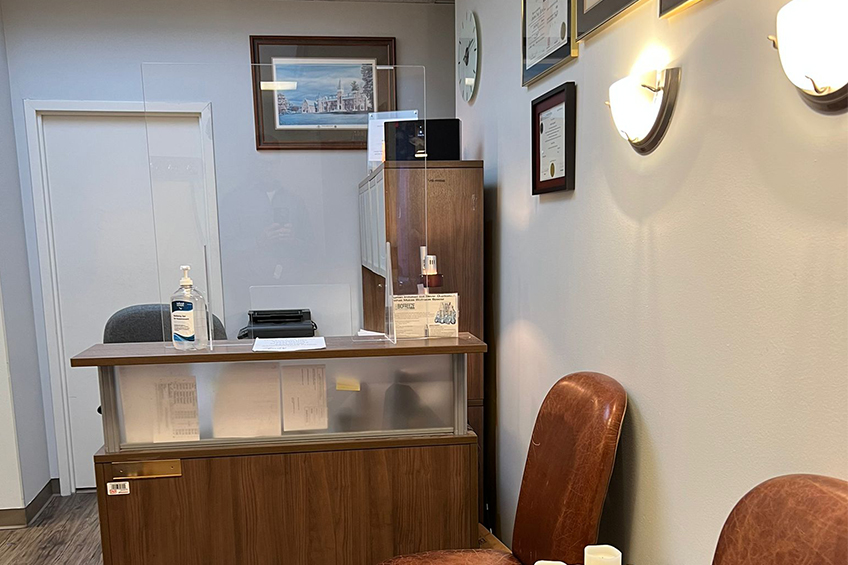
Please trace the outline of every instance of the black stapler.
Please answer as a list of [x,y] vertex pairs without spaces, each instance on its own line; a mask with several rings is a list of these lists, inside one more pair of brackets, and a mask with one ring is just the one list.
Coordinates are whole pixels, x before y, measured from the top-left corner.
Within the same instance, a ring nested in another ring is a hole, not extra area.
[[311,320],[311,311],[307,309],[294,309],[290,310],[252,310],[248,312],[249,318],[249,324],[238,332],[238,339],[267,338],[308,337],[313,337],[318,326]]

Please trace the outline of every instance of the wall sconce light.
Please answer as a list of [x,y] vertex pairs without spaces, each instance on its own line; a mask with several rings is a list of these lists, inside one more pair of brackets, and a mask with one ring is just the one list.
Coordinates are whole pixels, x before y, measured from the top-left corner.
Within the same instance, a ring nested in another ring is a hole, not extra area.
[[668,127],[679,90],[681,70],[678,66],[659,71],[655,71],[642,76],[628,76],[614,83],[609,90],[609,105],[614,123],[621,136],[629,141],[634,150],[643,155],[650,153],[659,145]]
[[789,80],[797,87],[805,101],[816,110],[823,112],[836,112],[848,109],[848,61],[845,54],[845,36],[848,19],[848,2],[844,0],[792,0],[779,10],[776,21],[776,36],[768,36],[778,51],[783,69]]

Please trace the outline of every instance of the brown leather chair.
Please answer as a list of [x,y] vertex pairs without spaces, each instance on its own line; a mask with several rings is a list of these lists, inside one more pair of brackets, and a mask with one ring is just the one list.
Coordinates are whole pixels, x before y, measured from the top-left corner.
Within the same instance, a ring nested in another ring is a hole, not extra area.
[[769,480],[754,488],[739,501],[724,524],[712,565],[845,565],[848,561],[848,482],[833,478],[814,475],[788,475]]
[[558,381],[548,393],[539,411],[531,440],[520,491],[515,521],[512,554],[489,550],[467,550],[435,551],[399,557],[386,561],[384,565],[531,565],[540,559],[562,560],[568,563],[582,562],[584,546],[596,543],[600,518],[612,471],[627,400],[626,392],[616,380],[602,374],[583,372],[567,376]]

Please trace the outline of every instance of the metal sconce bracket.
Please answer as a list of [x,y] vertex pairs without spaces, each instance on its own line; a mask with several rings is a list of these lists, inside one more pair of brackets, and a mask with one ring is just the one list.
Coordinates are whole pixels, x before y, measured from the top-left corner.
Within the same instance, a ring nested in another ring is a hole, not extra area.
[[848,84],[835,91],[827,91],[823,94],[814,94],[808,91],[796,88],[805,102],[816,111],[829,114],[842,112],[848,109]]
[[636,141],[629,141],[634,150],[643,155],[647,155],[656,149],[663,138],[668,128],[679,91],[681,76],[681,67],[674,67],[658,72],[658,84],[654,87],[647,85],[642,85],[654,92],[662,91],[662,101],[657,118],[651,129],[644,139]]
[[[812,77],[806,76],[810,81],[813,91],[807,90],[796,87],[803,100],[813,109],[819,112],[829,114],[842,112],[848,109],[848,83],[837,90],[833,91],[828,88],[820,88]],[[771,42],[774,49],[779,51],[779,43],[777,37],[769,34],[768,38]]]

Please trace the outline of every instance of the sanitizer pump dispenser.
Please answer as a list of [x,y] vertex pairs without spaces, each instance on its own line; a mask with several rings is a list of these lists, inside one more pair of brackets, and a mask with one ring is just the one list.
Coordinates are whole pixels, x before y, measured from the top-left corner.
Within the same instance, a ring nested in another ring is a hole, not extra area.
[[194,288],[192,280],[189,275],[190,265],[184,265],[179,268],[184,272],[180,282],[180,287],[171,298],[171,319],[172,339],[174,347],[179,350],[198,350],[207,349],[209,344],[206,301],[200,292]]

